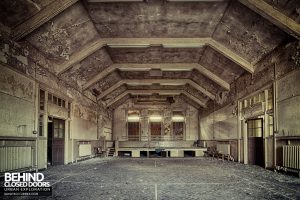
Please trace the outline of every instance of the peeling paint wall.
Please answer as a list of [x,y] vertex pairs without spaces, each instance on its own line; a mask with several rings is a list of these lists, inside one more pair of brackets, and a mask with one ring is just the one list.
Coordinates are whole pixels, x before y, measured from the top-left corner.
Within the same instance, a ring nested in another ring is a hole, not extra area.
[[[109,112],[98,104],[95,97],[88,92],[83,93],[78,86],[59,78],[54,74],[53,63],[28,43],[26,42],[19,44],[1,38],[0,52],[2,56],[0,59],[1,64],[0,77],[0,99],[1,103],[0,136],[12,136],[33,137],[37,136],[31,133],[38,128],[33,127],[33,123],[39,118],[35,111],[38,107],[38,101],[34,101],[35,93],[35,78],[37,82],[45,91],[58,96],[72,103],[71,116],[69,117],[67,109],[48,103],[46,116],[54,117],[66,120],[65,143],[65,164],[75,161],[78,156],[78,152],[79,142],[83,141],[92,143],[92,153],[94,153],[94,147],[99,147],[100,143],[100,137],[109,132],[111,133],[111,116],[109,116]],[[46,123],[44,135],[38,137],[38,148],[39,152],[38,159],[38,164],[39,168],[43,168],[47,167],[47,125]],[[68,120],[70,120],[70,132],[68,126]],[[8,66],[13,69],[9,69]]]
[[231,105],[229,105],[217,111],[216,111],[209,115],[201,118],[200,120],[201,128],[201,140],[217,140],[232,139],[236,139],[237,137],[237,116],[232,112],[235,110],[235,106]]
[[7,65],[12,66],[22,72],[26,74],[28,74],[28,59],[27,57],[29,52],[25,49],[22,49],[21,46],[14,42],[7,40],[6,40],[1,37],[0,38],[0,62]]
[[73,103],[73,114],[72,125],[73,123],[72,129],[73,127],[72,139],[85,140],[97,140],[97,112],[81,106],[81,105],[77,103]]
[[36,48],[43,52],[47,57],[49,59],[59,64],[70,59],[70,56],[83,46],[93,41],[99,35],[95,29],[93,24],[90,20],[88,14],[85,9],[81,2],[77,2],[68,8],[63,12],[59,14],[49,21],[44,24],[40,27],[31,33],[26,39],[29,42]]
[[279,125],[278,123],[279,136],[300,136],[300,80],[300,70],[298,70],[292,73],[278,81],[278,119]]
[[35,93],[34,82],[28,78],[4,66],[0,62],[0,125],[0,136],[5,136],[28,137],[33,137],[34,124],[35,108],[35,104],[34,99]]

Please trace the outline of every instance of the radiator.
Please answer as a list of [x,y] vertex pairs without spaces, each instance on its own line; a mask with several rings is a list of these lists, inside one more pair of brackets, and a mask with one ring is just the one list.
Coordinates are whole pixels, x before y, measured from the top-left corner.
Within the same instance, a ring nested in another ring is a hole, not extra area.
[[91,154],[91,144],[79,144],[79,157],[88,156],[92,155]]
[[32,147],[28,146],[29,147],[11,147],[1,146],[0,149],[0,172],[14,171],[15,170],[28,168],[32,168],[33,164],[32,155]]
[[283,148],[283,167],[294,169],[296,169],[300,170],[300,146],[286,145],[284,145]]
[[216,147],[218,152],[222,153],[220,154],[230,155],[230,144],[217,144]]

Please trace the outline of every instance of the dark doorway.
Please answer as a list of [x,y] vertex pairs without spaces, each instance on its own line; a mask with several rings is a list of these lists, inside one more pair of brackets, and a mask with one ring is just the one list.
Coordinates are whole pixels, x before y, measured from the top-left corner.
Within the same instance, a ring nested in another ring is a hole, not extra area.
[[263,120],[261,119],[252,119],[247,121],[247,125],[248,143],[248,160],[249,164],[256,165],[264,167],[264,156],[263,151],[264,153],[263,146]]
[[184,157],[195,157],[195,151],[184,151]]
[[47,149],[47,161],[48,165],[51,165],[52,163],[52,145],[53,129],[53,122],[51,121],[49,122],[48,123],[48,134]]
[[47,152],[48,158],[48,163],[52,165],[63,165],[64,163],[64,151],[65,125],[65,121],[63,120],[53,118],[52,121],[53,122],[48,122],[48,145],[47,143],[48,149],[48,154]]

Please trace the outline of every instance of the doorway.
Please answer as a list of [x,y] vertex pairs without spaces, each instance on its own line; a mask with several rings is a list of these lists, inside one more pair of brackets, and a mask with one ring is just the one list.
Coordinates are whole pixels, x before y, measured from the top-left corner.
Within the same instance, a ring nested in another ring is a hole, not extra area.
[[64,152],[65,132],[65,120],[63,120],[54,118],[51,120],[49,120],[48,125],[48,137],[47,148],[48,146],[47,155],[48,163],[51,165],[63,165],[64,163]]
[[128,133],[128,140],[131,141],[139,141],[140,127],[140,122],[128,122],[127,126],[128,130],[127,129]]
[[263,136],[263,119],[259,118],[255,119],[253,119],[247,120],[247,125],[248,145],[248,163],[252,165],[257,165],[263,167],[264,167],[264,159]]
[[161,138],[162,125],[161,122],[150,122],[150,126],[151,140],[160,140]]

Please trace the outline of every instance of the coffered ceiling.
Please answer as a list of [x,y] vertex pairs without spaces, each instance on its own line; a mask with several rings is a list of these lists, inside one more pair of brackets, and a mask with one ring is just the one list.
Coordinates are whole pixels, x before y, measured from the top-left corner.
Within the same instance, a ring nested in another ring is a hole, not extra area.
[[[236,1],[230,0],[190,1],[146,0],[142,1],[78,0],[19,1],[3,0],[0,4],[0,25],[6,29],[12,39],[31,46],[38,50],[52,62],[51,71],[83,92],[89,91],[95,95],[109,107],[115,107],[126,99],[152,95],[160,101],[166,97],[178,97],[200,108],[205,108],[208,101],[215,101],[215,96],[221,92],[230,90],[230,86],[237,78],[246,73],[254,73],[256,64],[279,45],[288,39],[292,38],[299,39],[300,35],[299,21],[300,5],[298,0],[276,2],[269,0],[244,0]],[[284,24],[283,16],[289,23]]]

